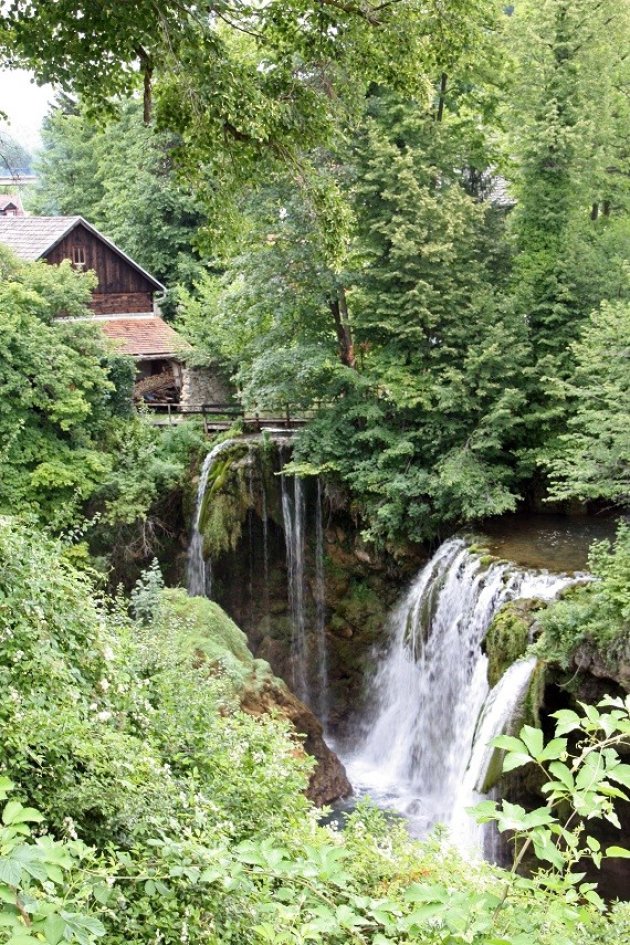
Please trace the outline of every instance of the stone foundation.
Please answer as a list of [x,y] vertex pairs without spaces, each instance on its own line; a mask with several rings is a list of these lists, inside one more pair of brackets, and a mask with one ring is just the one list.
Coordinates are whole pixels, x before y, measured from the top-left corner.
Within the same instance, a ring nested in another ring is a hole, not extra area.
[[198,407],[204,404],[222,404],[231,402],[233,394],[231,386],[215,367],[188,367],[184,367],[180,399],[181,406],[185,408],[191,408]]

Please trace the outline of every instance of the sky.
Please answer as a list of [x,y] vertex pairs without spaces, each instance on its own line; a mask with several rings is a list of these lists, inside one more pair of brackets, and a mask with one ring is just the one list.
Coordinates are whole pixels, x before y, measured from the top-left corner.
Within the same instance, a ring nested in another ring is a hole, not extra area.
[[0,112],[7,114],[7,119],[0,119],[0,127],[6,130],[30,151],[37,148],[40,142],[40,130],[42,121],[54,94],[51,86],[39,87],[32,82],[30,74],[24,70],[0,70]]

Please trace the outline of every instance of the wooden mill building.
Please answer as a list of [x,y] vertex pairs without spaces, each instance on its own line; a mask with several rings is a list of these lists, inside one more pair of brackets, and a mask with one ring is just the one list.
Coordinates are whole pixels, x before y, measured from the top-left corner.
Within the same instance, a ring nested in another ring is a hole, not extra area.
[[157,300],[166,290],[163,285],[81,216],[62,216],[46,217],[0,214],[0,242],[10,248],[19,258],[29,261],[41,260],[53,265],[68,259],[77,270],[96,272],[98,282],[90,303],[94,318],[117,350],[134,358],[138,368],[136,397],[177,403],[181,391],[183,372],[183,361],[188,345],[160,316]]

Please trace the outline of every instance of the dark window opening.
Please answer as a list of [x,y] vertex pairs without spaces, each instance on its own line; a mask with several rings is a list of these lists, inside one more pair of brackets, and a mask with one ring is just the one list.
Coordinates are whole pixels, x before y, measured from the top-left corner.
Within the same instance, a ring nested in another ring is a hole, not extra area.
[[72,262],[76,267],[84,267],[86,262],[85,251],[84,247],[75,245],[71,248],[71,252]]

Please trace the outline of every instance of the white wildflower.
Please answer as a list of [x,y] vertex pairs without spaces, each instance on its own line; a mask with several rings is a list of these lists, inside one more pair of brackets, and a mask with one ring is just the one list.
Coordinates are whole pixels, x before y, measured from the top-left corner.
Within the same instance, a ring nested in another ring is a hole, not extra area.
[[63,821],[66,834],[73,840],[77,840],[78,836],[75,824],[73,820],[70,816],[66,816]]

